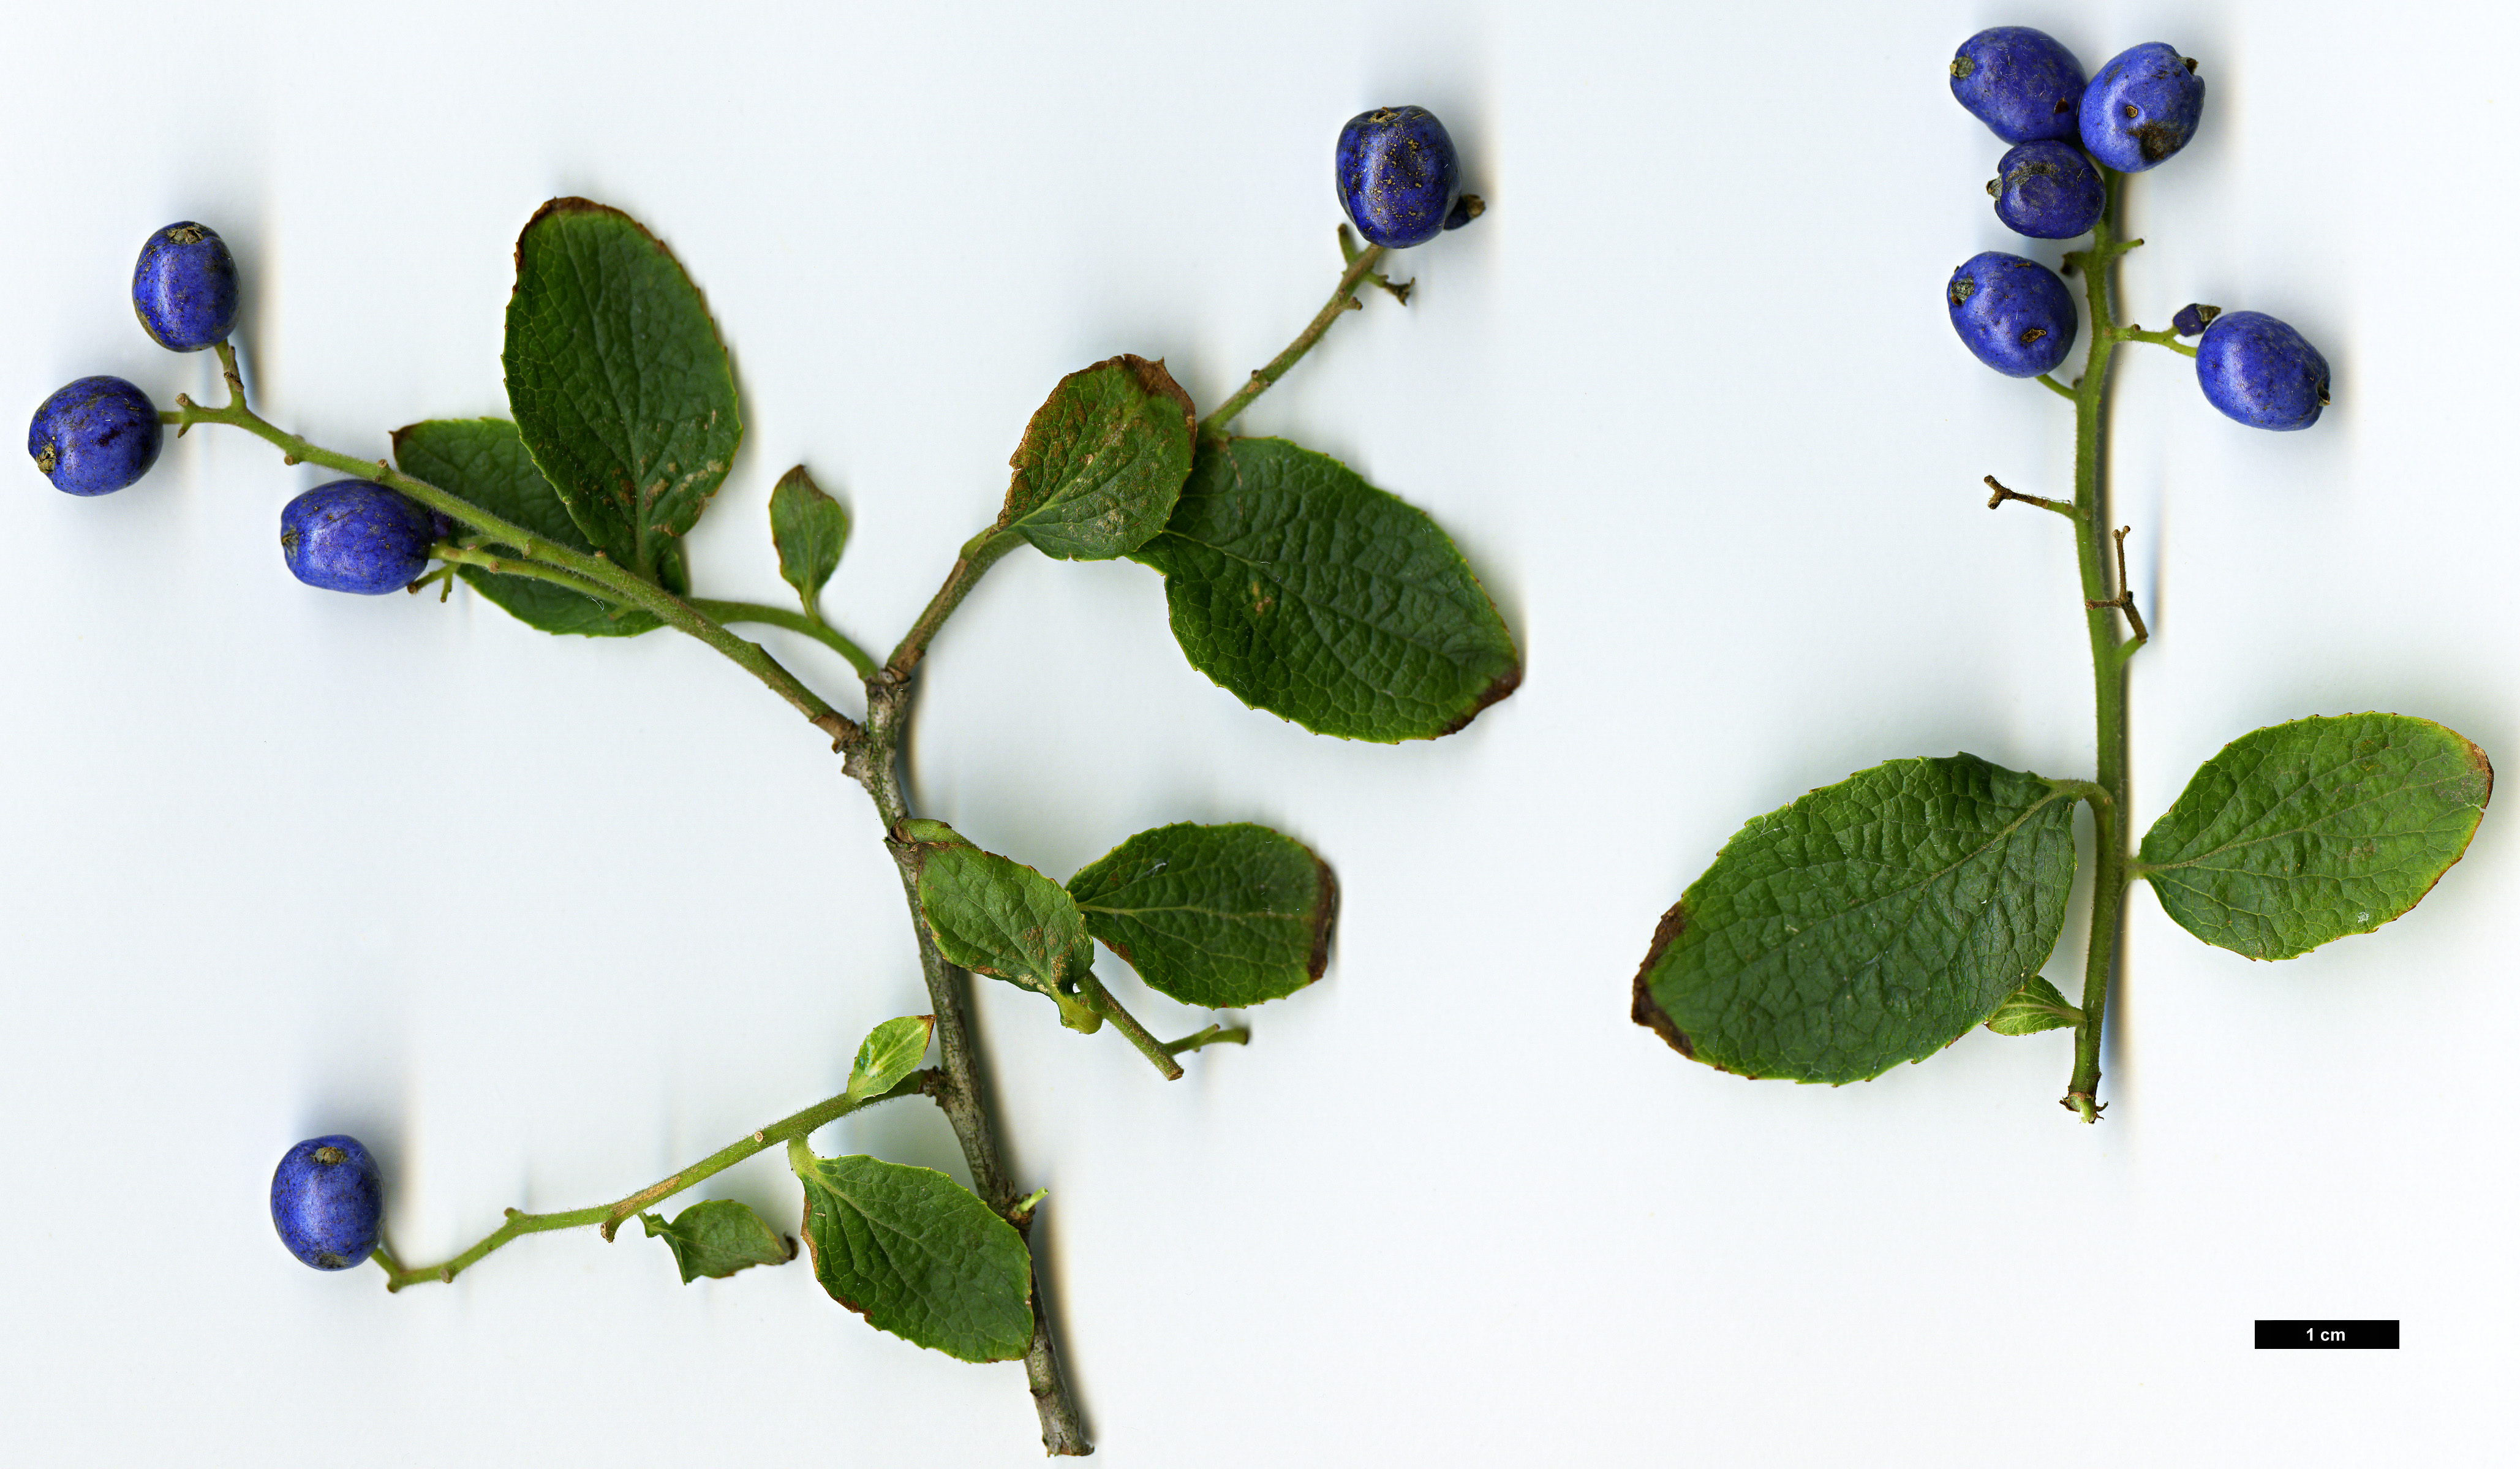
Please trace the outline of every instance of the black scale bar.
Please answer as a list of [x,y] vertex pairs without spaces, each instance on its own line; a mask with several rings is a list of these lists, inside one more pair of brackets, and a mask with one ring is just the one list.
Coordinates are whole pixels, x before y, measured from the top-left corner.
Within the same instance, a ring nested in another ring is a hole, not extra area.
[[2400,1324],[2399,1320],[2324,1319],[2272,1320],[2262,1319],[2255,1321],[2255,1347],[2260,1350],[2398,1350],[2400,1346]]

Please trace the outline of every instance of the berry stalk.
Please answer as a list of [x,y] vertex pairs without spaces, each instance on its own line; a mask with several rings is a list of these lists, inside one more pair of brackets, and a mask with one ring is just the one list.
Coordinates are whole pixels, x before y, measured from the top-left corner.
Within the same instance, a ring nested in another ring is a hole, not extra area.
[[513,1240],[528,1234],[596,1224],[608,1243],[619,1224],[666,1198],[690,1188],[752,1155],[807,1135],[842,1116],[882,1101],[928,1092],[937,1079],[933,1071],[915,1071],[884,1092],[856,1101],[845,1092],[826,1099],[752,1134],[652,1185],[611,1203],[566,1212],[527,1214],[511,1208],[502,1226],[451,1259],[435,1265],[405,1267],[380,1242],[373,1257],[386,1272],[388,1292],[427,1281],[451,1282],[457,1274]]

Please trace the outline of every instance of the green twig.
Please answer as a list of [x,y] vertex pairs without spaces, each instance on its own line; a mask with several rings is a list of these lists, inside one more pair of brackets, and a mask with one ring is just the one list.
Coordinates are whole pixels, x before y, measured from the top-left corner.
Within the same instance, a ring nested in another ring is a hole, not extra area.
[[529,1214],[510,1208],[503,1225],[450,1260],[431,1266],[405,1267],[381,1243],[375,1257],[386,1272],[389,1292],[426,1281],[451,1282],[456,1275],[513,1240],[529,1234],[596,1224],[608,1243],[620,1224],[673,1194],[688,1189],[745,1158],[808,1135],[839,1117],[882,1101],[925,1092],[935,1077],[932,1071],[914,1072],[885,1092],[860,1101],[841,1093],[781,1120],[663,1180],[612,1203],[558,1213]]
[[1093,1008],[1112,1021],[1115,1028],[1155,1066],[1167,1081],[1179,1080],[1185,1073],[1173,1058],[1173,1051],[1145,1029],[1089,970],[1079,977],[1079,984]]
[[1182,1040],[1163,1044],[1166,1053],[1176,1056],[1213,1045],[1248,1045],[1250,1033],[1247,1027],[1228,1027],[1212,1024]]
[[873,677],[878,669],[874,659],[860,645],[817,616],[809,617],[783,608],[742,601],[692,598],[687,602],[705,616],[722,624],[752,623],[782,628],[819,642],[848,661],[861,679]]

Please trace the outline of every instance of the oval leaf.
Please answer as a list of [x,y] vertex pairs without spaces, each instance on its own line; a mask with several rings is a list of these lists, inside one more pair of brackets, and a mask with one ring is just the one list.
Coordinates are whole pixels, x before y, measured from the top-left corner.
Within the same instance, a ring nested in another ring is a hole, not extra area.
[[1191,467],[1196,417],[1191,400],[1159,362],[1123,354],[1063,378],[1032,418],[1010,464],[1014,472],[996,527],[1015,531],[1047,555],[1059,558],[1107,559],[1130,554],[1166,526]]
[[[514,424],[503,419],[426,421],[393,431],[392,440],[397,467],[518,525],[581,552],[594,551],[526,449]],[[653,615],[636,608],[619,608],[544,581],[463,564],[456,573],[484,598],[526,624],[547,633],[591,636],[633,636],[662,626]]]
[[912,839],[918,858],[917,892],[922,913],[944,957],[959,966],[1043,994],[1059,1004],[1063,1024],[1090,1034],[1102,1021],[1082,993],[1079,980],[1091,967],[1092,943],[1075,905],[1063,889],[1030,868],[973,846],[940,823],[919,823],[922,834]]
[[1192,665],[1243,700],[1322,734],[1387,742],[1452,734],[1519,685],[1521,670],[1512,638],[1452,542],[1425,513],[1372,486],[1334,460],[1278,439],[1237,439],[1202,447],[1166,530],[1137,555],[1164,574],[1172,630]]
[[896,1017],[881,1024],[869,1034],[858,1050],[845,1093],[854,1102],[885,1092],[917,1068],[927,1047],[934,1022],[932,1015]]
[[1211,1007],[1244,1007],[1290,994],[1322,975],[1336,909],[1336,886],[1328,868],[1304,846],[1267,827],[1249,824],[1203,825],[1184,823],[1141,832],[1074,875],[1066,885],[1090,933],[1131,964],[1150,987],[1184,1003]]
[[2464,853],[2490,797],[2493,772],[2484,752],[2457,734],[2431,722],[2400,715],[2368,713],[2301,720],[2245,734],[2205,764],[2142,840],[2138,861],[2165,913],[2203,941],[2259,959],[2287,958],[2348,934],[2368,932],[2409,911]]
[[941,1173],[857,1155],[822,1160],[792,1141],[789,1160],[805,1191],[804,1232],[818,1279],[835,1301],[866,1317],[872,1326],[968,1361],[1009,1360],[1024,1356],[1033,1331],[1029,1255],[1017,1231],[976,1197]]
[[663,1236],[672,1252],[685,1284],[700,1276],[721,1278],[755,1265],[783,1265],[794,1257],[795,1243],[775,1230],[748,1206],[735,1200],[712,1200],[694,1205],[669,1223],[656,1213],[642,1214],[641,1222],[648,1237]]
[[575,198],[549,200],[528,222],[517,245],[517,282],[507,313],[503,362],[511,408],[524,442],[587,538],[610,559],[670,585],[680,556],[672,543],[689,531],[724,479],[742,437],[737,395],[728,358],[701,296],[666,246],[620,210]]
[[2071,1004],[2047,979],[2034,977],[2001,1003],[1985,1023],[1988,1029],[2000,1035],[2018,1036],[2076,1026],[2082,1022],[2084,1011]]
[[768,512],[782,578],[797,591],[807,616],[820,622],[817,596],[835,571],[851,527],[845,508],[820,490],[801,464],[788,470],[774,487]]
[[1635,983],[1633,1015],[1686,1055],[1738,1075],[1836,1084],[1868,1079],[1896,1064],[1931,1055],[1984,1020],[2037,971],[2056,943],[2073,875],[2072,800],[2041,779],[1964,755],[1888,762],[1748,823],[1663,918]]

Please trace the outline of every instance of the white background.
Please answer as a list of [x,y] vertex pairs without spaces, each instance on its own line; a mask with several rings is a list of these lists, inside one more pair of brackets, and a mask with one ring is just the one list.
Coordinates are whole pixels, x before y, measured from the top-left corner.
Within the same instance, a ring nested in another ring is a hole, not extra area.
[[[1345,890],[1330,972],[1166,1087],[1114,1036],[1072,1037],[1040,1001],[986,983],[976,999],[1014,1174],[1052,1191],[1041,1224],[1056,1326],[1108,1463],[2477,1461],[2507,1429],[2511,1345],[2513,817],[2490,815],[2467,857],[2408,919],[2276,966],[2200,947],[2136,897],[2097,1129],[2058,1109],[2070,1040],[1971,1035],[1929,1063],[1841,1090],[1745,1082],[1686,1062],[1627,1020],[1630,981],[1659,914],[1745,819],[1883,758],[1962,750],[2057,777],[2090,773],[2089,681],[2065,526],[2032,511],[1985,512],[1978,476],[2066,494],[2070,411],[1971,360],[1944,321],[1942,282],[1978,249],[2018,249],[1980,190],[2002,147],[1949,99],[1943,64],[1981,25],[2039,23],[2096,65],[2149,38],[2201,58],[2209,110],[2195,145],[2134,187],[2126,301],[2151,327],[2193,298],[2288,319],[2334,364],[2337,405],[2308,433],[2245,431],[2203,404],[2186,361],[2138,345],[2120,356],[2116,501],[2154,643],[2133,665],[2138,827],[2230,736],[2292,717],[2383,708],[2430,717],[2520,760],[2512,556],[2509,19],[2483,5],[1220,6],[567,8],[510,2],[463,8],[18,7],[0,105],[0,404],[94,372],[211,397],[213,363],[155,349],[125,303],[139,243],[175,218],[221,229],[247,271],[247,368],[264,412],[342,451],[377,455],[399,423],[504,411],[498,359],[515,232],[547,196],[581,193],[628,208],[673,245],[715,309],[744,392],[745,448],[691,549],[702,593],[781,601],[763,512],[773,478],[800,459],[857,518],[828,613],[887,646],[997,503],[1022,423],[1059,375],[1121,350],[1161,357],[1210,406],[1310,317],[1335,275],[1329,143],[1352,112],[1415,101],[1447,119],[1490,216],[1403,259],[1418,296],[1372,300],[1242,422],[1332,453],[1448,526],[1522,641],[1528,682],[1456,738],[1393,748],[1324,739],[1243,707],[1183,663],[1148,570],[1011,557],[965,605],[928,665],[913,775],[923,810],[1057,877],[1161,822],[1263,820],[1325,853]],[[200,430],[128,493],[83,502],[6,470],[0,649],[0,1433],[30,1462],[1025,1462],[1038,1450],[1019,1366],[968,1367],[867,1329],[794,1268],[681,1286],[661,1244],[545,1235],[402,1296],[292,1263],[266,1223],[270,1167],[300,1136],[350,1131],[383,1160],[395,1246],[437,1259],[522,1208],[602,1202],[838,1088],[862,1033],[925,1003],[877,823],[810,728],[696,643],[546,639],[479,601],[330,597],[292,583],[273,546],[279,505],[321,477],[239,433]],[[943,1121],[907,1102],[829,1130],[817,1146],[962,1170]],[[2399,1353],[2253,1353],[2256,1316],[2402,1317]],[[790,1219],[795,1190],[773,1155],[703,1188]],[[837,660],[774,633],[764,641],[846,708],[860,705]],[[1104,961],[1124,999],[1167,1034],[1205,1024]]]

